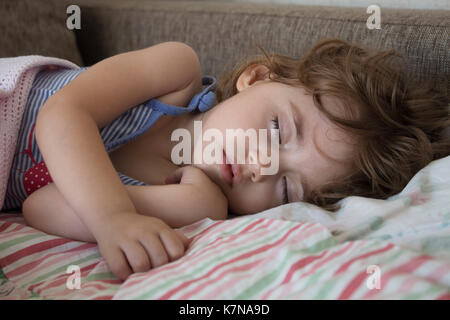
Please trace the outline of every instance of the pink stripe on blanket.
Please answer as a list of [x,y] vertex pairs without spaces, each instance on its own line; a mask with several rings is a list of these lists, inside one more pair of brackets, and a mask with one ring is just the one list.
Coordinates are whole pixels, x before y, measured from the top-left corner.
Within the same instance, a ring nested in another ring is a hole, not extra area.
[[[18,237],[16,238],[22,237],[26,235],[34,234],[34,235],[39,233],[34,229],[26,227],[22,229],[21,229],[19,233],[13,234],[9,233],[12,231],[5,231],[0,234],[0,241],[7,241],[12,240],[13,237]],[[46,235],[44,234],[43,233],[41,237],[43,237]],[[32,239],[34,240],[29,240],[32,241],[36,241],[36,239]]]
[[[381,288],[385,288],[391,279],[395,276],[403,274],[407,275],[411,275],[414,271],[425,263],[432,260],[431,257],[426,256],[422,256],[414,257],[401,265],[391,270],[382,273],[382,277],[380,279],[380,284]],[[363,298],[370,298],[374,295],[376,290],[370,290]],[[422,278],[422,280],[426,280],[426,278]],[[381,271],[383,266],[380,266]]]
[[[29,286],[28,289],[35,292],[39,294],[44,290],[53,288],[58,287],[62,284],[64,284],[67,282],[67,278],[71,276],[72,275],[64,272],[60,274],[53,278],[47,279],[41,282],[38,282],[34,284]],[[98,263],[99,262],[97,262],[90,264],[81,268],[80,269],[80,274],[82,280]],[[68,290],[65,286],[62,287],[63,291]]]
[[[241,272],[249,270],[258,266],[261,262],[265,260],[264,258],[239,266],[234,266],[229,269],[225,270],[218,274],[216,278],[211,277],[205,282],[199,285],[192,290],[187,292],[176,300],[181,300],[190,299],[194,295],[198,293],[208,286],[212,286],[221,281],[227,274],[231,274],[235,272]],[[217,297],[216,293],[221,291],[216,290],[205,297],[202,297],[202,299],[214,299],[214,297]],[[226,287],[232,286],[236,282],[238,277],[235,277],[233,283],[228,283]]]
[[0,232],[4,231],[5,230],[13,224],[9,222],[3,222],[1,226],[0,224]]
[[168,299],[174,295],[179,291],[192,284],[207,277],[208,277],[216,271],[225,266],[238,261],[268,250],[271,248],[276,246],[286,240],[289,235],[294,231],[302,226],[299,224],[293,228],[288,231],[283,237],[283,238],[279,240],[272,244],[265,245],[257,249],[243,254],[231,260],[224,263],[220,264],[211,270],[205,275],[193,280],[187,281],[175,288],[171,290],[161,297],[159,298],[163,300]]
[[323,251],[320,255],[316,256],[309,256],[302,259],[294,263],[289,270],[281,284],[285,284],[291,281],[291,279],[296,271],[307,266],[308,265],[312,263],[318,259],[321,259],[327,252],[328,251]]
[[[240,277],[236,275],[226,282],[219,286],[220,281],[229,273],[236,271],[244,271],[248,269],[237,269],[233,268],[223,271],[219,277],[216,277],[215,282],[216,288],[205,296],[200,299],[213,299],[225,290],[232,287],[237,283],[241,281]],[[198,293],[200,291],[195,288],[189,293],[186,293],[181,299],[186,299],[182,298],[187,295],[190,299],[193,295]],[[274,259],[278,252],[273,252],[272,254],[263,259],[257,261],[269,260]],[[313,229],[312,232],[302,232],[302,238],[306,238],[309,234],[314,233],[315,229]],[[274,220],[269,220],[269,226]],[[205,287],[202,284],[201,287]],[[257,236],[259,235],[254,235]]]
[[340,300],[349,299],[354,292],[355,291],[356,291],[367,278],[367,274],[366,270],[363,270],[354,277],[348,284],[337,299]]
[[[7,277],[11,278],[15,277],[14,281],[20,281],[24,278],[28,276],[28,271],[33,271],[34,274],[41,270],[65,260],[67,260],[67,255],[73,252],[78,251],[86,250],[92,248],[93,244],[91,243],[82,243],[78,246],[62,252],[49,253],[43,256],[39,259],[34,260],[31,262],[21,266],[17,268],[7,272]],[[55,256],[58,258],[50,261],[46,261],[50,258]]]
[[346,263],[341,266],[334,274],[334,275],[338,275],[338,274],[343,272],[347,270],[350,266],[352,264],[356,261],[362,259],[381,253],[391,250],[393,247],[394,249],[394,244],[390,243],[388,245],[383,248],[366,253],[356,257],[352,259]]
[[[344,254],[355,246],[356,247],[352,249],[356,249],[361,246],[365,243],[363,241],[355,242],[357,241],[352,241],[347,243],[347,245],[342,248],[342,249],[332,253],[327,257],[323,259],[322,259],[313,266],[309,271],[304,274],[305,277],[317,272],[315,271],[326,263],[335,258],[343,257],[341,256],[344,255]],[[357,244],[356,246],[354,245]]]
[[[297,268],[298,266],[299,268],[301,264],[306,263],[300,267],[304,267],[310,263],[313,263],[316,259],[309,261],[302,261],[303,259],[293,264],[290,269],[284,280],[282,281],[281,285],[284,285],[282,292],[278,295],[276,299],[282,299],[287,293],[292,292],[290,288],[296,285],[295,281],[292,281],[288,284],[292,277],[293,272],[295,271],[295,267],[298,262]],[[269,296],[279,289],[279,287],[275,288],[272,288],[265,293],[261,299],[263,300],[270,299]],[[335,256],[338,256],[334,253],[325,259],[321,259],[318,263],[316,263],[321,265],[323,264]],[[305,277],[308,273],[309,274],[314,272],[310,270],[310,271],[301,275],[301,278]],[[330,250],[324,250],[320,256],[321,258]],[[312,230],[314,231],[323,229],[323,227],[319,227]],[[306,259],[318,257],[316,256],[312,256],[304,258]],[[351,245],[346,248],[340,251],[346,251]],[[315,266],[314,270],[318,268],[318,266]]]
[[[0,232],[4,232],[0,235],[4,237],[1,238],[5,238],[10,237],[10,233],[17,232],[25,228],[29,228],[27,226],[19,224],[13,222],[9,223],[8,222],[3,222],[1,227],[0,225]],[[4,225],[6,225],[6,227],[2,229],[3,224]],[[10,230],[7,229],[10,228]]]
[[438,300],[450,300],[450,293],[445,293],[443,294],[436,299]]
[[[207,297],[203,297],[200,299],[212,299],[228,288],[232,287],[242,280],[235,274],[229,281],[224,283],[221,285],[216,285],[217,288],[213,291],[209,293]],[[318,230],[319,231],[323,230],[323,227],[319,227],[311,229],[308,229],[309,226],[313,226],[315,224],[311,224],[304,228],[301,233],[297,234],[301,237],[294,240],[297,242],[299,242],[311,235],[315,234]],[[265,261],[276,261],[276,256],[278,256],[279,252],[275,250],[272,250],[271,254],[264,258]],[[261,298],[262,300],[267,299],[267,296],[276,288],[270,288],[265,295]],[[218,278],[217,283],[219,280],[223,280]],[[278,285],[278,281],[276,284]]]
[[25,248],[15,252],[1,259],[0,260],[0,266],[6,266],[13,263],[18,260],[29,255],[33,254],[47,250],[72,241],[73,240],[60,238],[61,239],[54,239],[45,241],[28,246]]

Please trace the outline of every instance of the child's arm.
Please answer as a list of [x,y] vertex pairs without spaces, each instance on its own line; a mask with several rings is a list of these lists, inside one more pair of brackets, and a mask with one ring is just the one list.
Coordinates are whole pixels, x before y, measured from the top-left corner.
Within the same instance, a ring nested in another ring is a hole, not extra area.
[[[124,279],[132,272],[146,271],[154,260],[163,261],[171,244],[180,241],[173,230],[160,220],[156,218],[139,215],[106,152],[99,130],[127,110],[147,100],[174,92],[188,91],[194,94],[201,86],[201,72],[198,59],[194,51],[186,45],[178,42],[167,42],[143,49],[120,54],[104,60],[92,66],[50,97],[39,112],[36,123],[36,140],[54,182],[64,198],[97,240],[100,251],[112,270],[119,278]],[[165,235],[161,241],[161,232]]]
[[127,189],[139,213],[160,218],[172,227],[178,228],[208,217],[214,220],[222,220],[227,218],[228,210],[228,201],[219,186],[212,182],[208,176],[200,169],[193,166],[184,166],[173,171],[166,179],[166,185],[134,186],[127,186]]
[[134,186],[130,185],[126,186],[130,196],[138,212],[143,215],[155,217],[160,219],[167,223],[170,227],[179,228],[190,224],[205,218],[210,218],[214,220],[222,220],[226,219],[228,210],[226,201],[209,201],[212,199],[207,199],[205,193],[194,186],[185,184],[173,184],[167,185]]
[[[213,188],[199,190],[198,185],[186,184],[171,184],[167,185],[156,185],[144,186],[124,185],[139,214],[160,218],[171,227],[178,228],[208,217],[215,220],[226,219],[227,215],[227,202],[225,197],[221,197]],[[96,239],[63,197],[53,182],[33,192],[24,202],[22,206],[22,212],[26,222],[30,226],[48,233],[77,240],[96,243]],[[177,256],[183,254],[178,251]]]

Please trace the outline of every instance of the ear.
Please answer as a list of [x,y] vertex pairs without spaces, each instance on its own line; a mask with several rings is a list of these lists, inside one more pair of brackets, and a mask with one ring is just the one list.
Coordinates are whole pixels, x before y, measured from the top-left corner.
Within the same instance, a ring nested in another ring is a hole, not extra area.
[[239,77],[236,83],[236,87],[239,92],[255,84],[256,82],[269,80],[269,75],[270,70],[265,65],[259,64],[253,64],[246,68]]

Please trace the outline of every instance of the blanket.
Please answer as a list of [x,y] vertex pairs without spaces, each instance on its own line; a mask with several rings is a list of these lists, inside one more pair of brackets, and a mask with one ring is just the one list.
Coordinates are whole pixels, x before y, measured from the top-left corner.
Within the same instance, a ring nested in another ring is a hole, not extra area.
[[2,208],[6,191],[7,183],[13,159],[18,137],[22,117],[32,83],[36,74],[44,68],[80,68],[76,64],[64,59],[34,55],[7,58],[0,58],[0,208]]
[[386,200],[380,200],[358,197],[348,197],[343,200],[343,208],[336,213],[328,212],[316,206],[304,203],[288,204],[253,215],[218,221],[205,219],[179,229],[191,240],[186,254],[178,260],[148,271],[132,275],[122,283],[111,273],[96,244],[80,242],[46,234],[25,225],[21,214],[0,214],[0,299],[312,299],[450,299],[450,156],[431,163],[416,174],[402,192]]

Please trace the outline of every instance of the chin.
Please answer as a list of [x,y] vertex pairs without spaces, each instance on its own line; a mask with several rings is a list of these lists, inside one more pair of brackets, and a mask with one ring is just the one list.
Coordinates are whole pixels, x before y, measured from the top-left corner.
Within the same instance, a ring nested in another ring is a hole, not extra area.
[[233,215],[240,216],[247,215],[252,214],[245,211],[247,210],[242,210],[242,208],[237,208],[231,204],[229,202],[229,213]]

